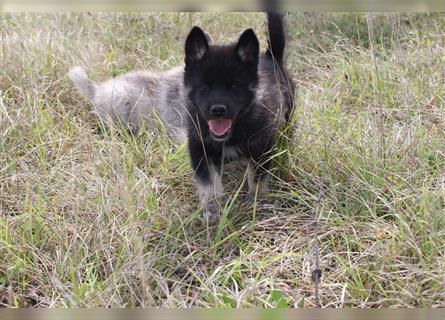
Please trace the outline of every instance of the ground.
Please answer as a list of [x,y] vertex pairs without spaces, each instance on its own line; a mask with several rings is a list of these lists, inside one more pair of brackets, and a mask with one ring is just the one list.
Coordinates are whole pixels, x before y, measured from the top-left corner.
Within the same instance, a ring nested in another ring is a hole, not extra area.
[[[246,28],[253,26],[265,47],[264,20],[263,14],[171,14],[61,14],[39,15],[4,14],[0,16],[1,51],[0,84],[0,300],[2,306],[51,306],[274,307],[314,307],[316,303],[311,275],[318,251],[322,277],[319,290],[321,307],[445,307],[445,138],[445,16],[440,14],[288,14],[286,18],[288,35],[287,64],[299,88],[290,141],[281,137],[272,191],[253,206],[246,205],[243,185],[244,171],[233,165],[225,177],[227,203],[220,224],[207,226],[203,223],[185,146],[175,147],[168,138],[161,123],[134,136],[122,130],[99,131],[96,119],[90,115],[91,105],[76,93],[66,74],[73,65],[84,65],[92,79],[101,80],[135,69],[166,70],[183,62],[183,42],[192,25],[201,25],[217,41],[232,41]],[[319,216],[319,246],[314,224]]]

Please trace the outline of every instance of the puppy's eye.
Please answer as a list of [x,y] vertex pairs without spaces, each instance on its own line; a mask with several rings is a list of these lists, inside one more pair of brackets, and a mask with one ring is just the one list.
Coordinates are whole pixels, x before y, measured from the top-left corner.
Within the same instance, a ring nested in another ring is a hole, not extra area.
[[199,88],[202,90],[207,90],[209,88],[209,84],[202,84]]
[[238,88],[239,87],[237,83],[231,83],[230,86],[232,89]]

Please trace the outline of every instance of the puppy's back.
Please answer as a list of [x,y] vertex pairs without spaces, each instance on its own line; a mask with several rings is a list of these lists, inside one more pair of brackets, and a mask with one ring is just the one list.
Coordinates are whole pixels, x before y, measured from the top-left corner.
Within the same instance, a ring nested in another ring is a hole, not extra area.
[[182,69],[173,69],[167,72],[159,74],[143,71],[133,72],[109,79],[101,83],[96,83],[90,80],[84,70],[80,67],[75,67],[70,71],[69,76],[80,93],[94,104],[93,112],[97,115],[99,119],[109,125],[119,123],[133,131],[137,131],[144,125],[148,127],[153,126],[154,116],[153,111],[158,111],[170,134],[178,142],[183,142],[185,138],[184,120],[185,112],[182,107],[183,103],[181,99],[182,89]]

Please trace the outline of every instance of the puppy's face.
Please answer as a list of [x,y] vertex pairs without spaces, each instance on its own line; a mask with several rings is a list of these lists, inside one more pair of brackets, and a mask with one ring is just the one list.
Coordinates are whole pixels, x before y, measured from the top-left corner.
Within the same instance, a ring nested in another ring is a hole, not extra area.
[[185,84],[189,92],[190,101],[200,116],[206,122],[207,127],[204,133],[208,132],[215,141],[224,141],[230,138],[234,124],[247,111],[254,99],[258,81],[259,42],[254,32],[250,29],[244,31],[236,44],[220,46],[216,45],[210,45],[206,36],[200,28],[194,26],[187,38],[185,48]]

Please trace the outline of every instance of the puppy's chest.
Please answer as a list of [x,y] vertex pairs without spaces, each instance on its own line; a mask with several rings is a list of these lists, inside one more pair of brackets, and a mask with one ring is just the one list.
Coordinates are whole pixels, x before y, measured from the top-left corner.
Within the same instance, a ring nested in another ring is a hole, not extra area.
[[239,146],[225,146],[223,149],[223,156],[225,161],[235,161],[246,157],[246,156],[242,151]]

